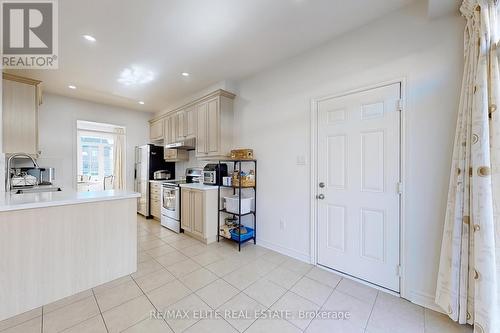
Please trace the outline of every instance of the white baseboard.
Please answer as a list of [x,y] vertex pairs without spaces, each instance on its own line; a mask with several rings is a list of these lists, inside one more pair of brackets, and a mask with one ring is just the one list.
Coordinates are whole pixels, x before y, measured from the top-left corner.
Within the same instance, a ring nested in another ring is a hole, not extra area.
[[281,254],[289,256],[298,260],[308,263],[310,263],[310,256],[308,253],[304,253],[299,251],[276,244],[275,243],[260,239],[257,238],[257,245],[261,246],[274,251],[281,253]]
[[[305,253],[264,240],[258,238],[257,243],[258,245],[291,257],[296,259],[307,263],[311,263],[311,259],[309,254]],[[408,294],[407,300],[423,307],[437,312],[444,313],[444,312],[434,301],[434,295],[423,292],[410,290],[406,293]],[[356,280],[361,283],[382,291],[387,292],[390,294],[396,295],[396,293],[387,290],[358,279],[354,278],[350,276],[344,276],[350,279]],[[318,266],[328,271],[333,271],[329,269],[322,266]],[[335,273],[343,276],[345,275],[339,272],[335,271]]]
[[408,300],[416,304],[434,311],[442,313],[446,313],[435,303],[435,296],[424,292],[414,291],[410,290],[408,293]]

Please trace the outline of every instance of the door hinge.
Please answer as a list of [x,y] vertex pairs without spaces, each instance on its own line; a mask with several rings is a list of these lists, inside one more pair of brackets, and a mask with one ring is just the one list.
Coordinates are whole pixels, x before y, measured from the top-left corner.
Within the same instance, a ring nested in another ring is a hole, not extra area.
[[399,194],[403,194],[403,189],[404,191],[403,184],[402,182],[398,182],[397,185],[397,193]]
[[399,111],[403,111],[404,107],[403,99],[399,99],[396,104],[398,112]]
[[396,275],[400,277],[402,276],[402,270],[400,265],[397,265],[396,270]]

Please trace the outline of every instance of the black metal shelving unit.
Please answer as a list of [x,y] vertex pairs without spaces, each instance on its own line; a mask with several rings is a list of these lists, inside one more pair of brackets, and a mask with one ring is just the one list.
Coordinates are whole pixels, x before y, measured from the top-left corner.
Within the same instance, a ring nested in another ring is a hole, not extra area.
[[[241,175],[242,163],[253,163],[254,168],[255,182],[254,186],[242,186],[241,177],[239,182],[239,186],[228,186],[220,185],[218,188],[218,221],[217,240],[219,243],[220,237],[221,213],[231,215],[234,217],[238,217],[238,240],[234,240],[233,238],[224,238],[238,243],[238,250],[241,251],[241,244],[251,240],[256,244],[256,223],[257,201],[257,160],[219,160],[219,164],[226,163],[233,163],[233,171],[238,169]],[[233,196],[238,192],[238,214],[236,214],[226,211],[226,209],[221,209],[221,188],[233,188]],[[241,214],[241,209],[242,189],[252,189],[254,196],[254,208],[249,213]],[[253,216],[253,237],[251,237],[242,241],[240,231],[241,225],[241,218],[245,216]]]

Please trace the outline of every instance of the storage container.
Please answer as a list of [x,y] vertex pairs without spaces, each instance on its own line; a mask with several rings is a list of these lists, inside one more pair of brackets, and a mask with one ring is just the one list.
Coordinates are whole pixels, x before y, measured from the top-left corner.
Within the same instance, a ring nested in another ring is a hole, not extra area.
[[[245,226],[246,230],[247,228],[247,233],[243,234],[241,234],[241,242],[245,241],[253,237],[254,237],[254,229]],[[231,235],[231,238],[236,241],[237,241],[240,239],[240,235],[238,234],[239,230],[239,228],[235,228],[230,231]]]
[[239,170],[235,170],[233,173],[232,178],[232,186],[235,187],[239,187],[240,185],[240,179],[241,181],[241,187],[254,187],[255,185],[255,172],[252,170],[249,171],[249,173],[241,172]]
[[231,150],[231,159],[238,160],[252,160],[254,157],[253,153],[253,149],[238,149],[234,150]]
[[[239,212],[238,201],[239,203],[239,196],[237,195],[231,195],[233,196],[224,197],[224,204],[226,211],[234,214],[238,214]],[[252,211],[253,203],[254,198],[253,197],[249,198],[243,197],[241,199],[241,214],[246,214]]]

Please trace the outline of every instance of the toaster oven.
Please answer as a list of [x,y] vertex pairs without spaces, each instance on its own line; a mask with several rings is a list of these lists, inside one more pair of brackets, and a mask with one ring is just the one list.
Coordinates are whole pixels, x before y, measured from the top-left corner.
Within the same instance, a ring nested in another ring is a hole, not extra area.
[[215,185],[222,185],[222,179],[223,177],[227,177],[228,173],[227,164],[208,164],[204,167],[203,172],[203,182],[204,184]]
[[168,170],[158,170],[153,173],[153,176],[154,180],[165,180],[169,179],[171,174],[170,173]]

